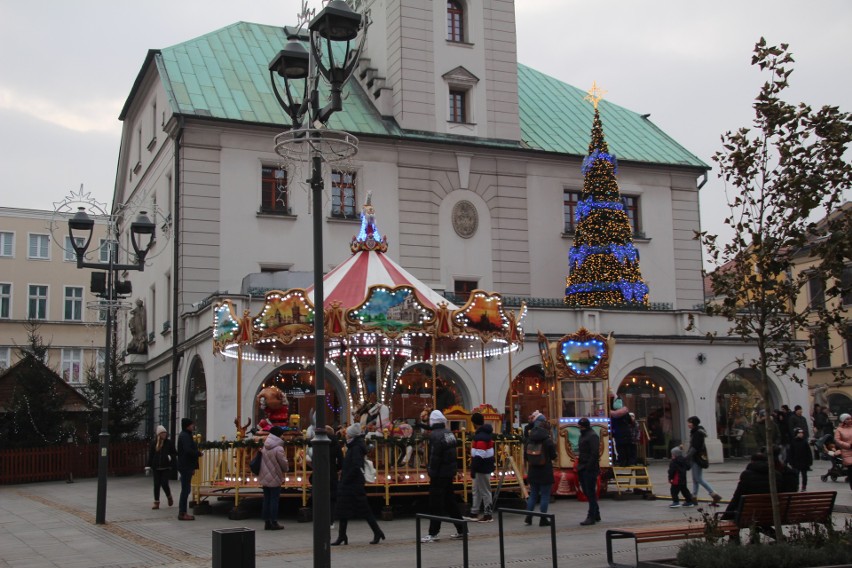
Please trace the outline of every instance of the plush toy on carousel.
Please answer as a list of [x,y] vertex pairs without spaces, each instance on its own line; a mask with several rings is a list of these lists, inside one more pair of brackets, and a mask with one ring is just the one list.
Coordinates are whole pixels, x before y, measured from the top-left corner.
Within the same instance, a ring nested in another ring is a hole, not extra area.
[[265,435],[273,426],[279,426],[285,428],[289,428],[289,409],[287,397],[281,389],[275,386],[270,386],[262,389],[256,398],[261,411],[266,416],[258,422],[258,426],[259,430],[256,434]]

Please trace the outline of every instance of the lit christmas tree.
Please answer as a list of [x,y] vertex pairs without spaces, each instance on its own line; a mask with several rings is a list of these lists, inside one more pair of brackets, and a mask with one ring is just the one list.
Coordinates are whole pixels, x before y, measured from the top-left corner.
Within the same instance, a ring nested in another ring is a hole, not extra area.
[[632,241],[632,228],[623,204],[616,179],[617,163],[615,156],[610,153],[604,137],[598,106],[602,92],[594,85],[585,98],[593,103],[595,110],[589,152],[583,163],[584,185],[581,199],[576,209],[574,244],[569,253],[569,275],[566,279],[565,304],[577,307],[598,307],[632,305],[648,305],[648,287],[643,280],[639,267],[639,255]]

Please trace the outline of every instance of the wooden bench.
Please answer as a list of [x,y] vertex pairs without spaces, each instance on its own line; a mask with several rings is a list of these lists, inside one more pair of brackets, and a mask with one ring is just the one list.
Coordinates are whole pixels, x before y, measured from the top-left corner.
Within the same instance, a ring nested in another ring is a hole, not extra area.
[[[681,540],[706,537],[711,529],[702,521],[695,521],[686,523],[635,528],[611,529],[606,531],[607,562],[611,566],[618,566],[613,560],[612,540],[634,539],[636,566],[640,566],[639,557],[639,544],[643,543]],[[814,492],[810,493],[778,493],[778,500],[782,525],[790,525],[804,523],[819,523],[826,524],[830,523],[837,492]],[[717,513],[717,525],[713,530],[712,535],[718,538],[725,537],[738,537],[740,530],[755,527],[762,529],[769,529],[773,526],[771,497],[768,493],[742,496],[733,519],[721,519],[722,513]]]

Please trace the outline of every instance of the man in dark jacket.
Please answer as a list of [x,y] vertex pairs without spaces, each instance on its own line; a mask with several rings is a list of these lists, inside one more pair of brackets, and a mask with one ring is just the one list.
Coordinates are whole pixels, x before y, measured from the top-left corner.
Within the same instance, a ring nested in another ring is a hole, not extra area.
[[[447,419],[439,410],[433,410],[429,417],[429,423],[431,430],[429,441],[429,452],[428,473],[430,477],[429,489],[430,511],[432,515],[462,519],[452,484],[457,471],[457,440],[452,432],[446,428]],[[420,540],[424,543],[429,543],[437,541],[441,526],[441,521],[430,520],[429,533]],[[466,529],[464,523],[459,523],[455,525],[457,532],[449,537],[455,539],[463,538]]]
[[[526,510],[533,511],[536,503],[540,499],[540,513],[547,513],[551,490],[554,480],[552,461],[556,458],[556,448],[551,436],[551,428],[543,414],[539,414],[534,421],[534,426],[530,433],[525,449],[525,461],[528,467],[527,478],[530,488],[530,492],[527,502]],[[540,526],[550,526],[549,519],[542,517],[539,522]],[[532,525],[532,516],[526,516],[525,524]],[[537,452],[534,456],[530,452],[530,448],[535,448]]]
[[803,430],[806,440],[809,436],[808,420],[803,415],[803,410],[800,405],[796,405],[792,414],[790,414],[787,420],[790,432],[790,444],[795,437],[795,431],[797,428]]
[[189,418],[183,418],[181,422],[182,430],[178,437],[177,448],[178,470],[180,475],[181,489],[179,500],[179,520],[189,521],[194,520],[194,516],[188,514],[188,498],[191,492],[191,482],[195,471],[199,466],[199,459],[203,454],[198,448],[193,437],[195,429],[195,422]]
[[588,514],[586,519],[579,524],[583,525],[592,525],[601,520],[597,497],[597,482],[600,472],[599,460],[600,456],[600,440],[597,434],[593,431],[589,419],[584,417],[577,422],[580,429],[580,438],[578,444],[577,470],[581,489],[588,499]]
[[[485,424],[483,414],[476,412],[471,417],[471,421],[476,429],[471,446],[471,473],[473,477],[472,492],[472,504],[470,516],[465,519],[481,522],[493,522],[492,511],[491,474],[495,469],[495,464],[493,434],[493,428],[491,424]],[[483,512],[479,516],[480,506]]]
[[798,476],[801,476],[801,491],[807,491],[807,473],[810,469],[813,463],[813,454],[806,438],[806,434],[802,429],[797,427],[794,431],[794,436],[791,442],[790,449],[787,454],[787,459],[788,463],[797,473],[797,488],[798,486]]

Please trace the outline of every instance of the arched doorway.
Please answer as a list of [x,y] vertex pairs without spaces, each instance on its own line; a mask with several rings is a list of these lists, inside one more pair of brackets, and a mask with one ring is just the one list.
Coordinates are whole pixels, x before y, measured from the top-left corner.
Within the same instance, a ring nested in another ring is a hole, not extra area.
[[403,370],[398,380],[389,404],[393,418],[416,419],[423,408],[432,408],[433,386],[436,394],[436,408],[442,411],[454,405],[460,405],[469,409],[470,398],[460,379],[456,373],[441,365],[436,366],[436,384],[432,384],[432,364],[420,363]]
[[681,412],[682,405],[678,395],[675,379],[666,371],[658,367],[639,367],[626,374],[619,384],[616,393],[645,430],[646,456],[659,459],[667,459],[673,440],[684,440],[685,418]]
[[746,457],[758,450],[753,431],[753,426],[763,408],[762,388],[758,373],[751,369],[738,369],[725,376],[720,385],[716,395],[716,424],[718,437],[722,443],[725,457]]
[[512,412],[513,427],[518,428],[527,421],[531,413],[536,409],[548,416],[549,398],[555,394],[553,385],[548,385],[546,381],[540,365],[533,365],[524,369],[513,379],[510,390],[507,394],[506,407],[511,408]]
[[194,420],[196,427],[196,433],[201,435],[205,440],[207,413],[207,395],[206,376],[203,364],[201,358],[196,356],[193,360],[190,370],[187,387],[187,406],[185,410],[185,415]]
[[[316,405],[315,375],[312,367],[307,369],[295,364],[286,364],[277,368],[264,379],[258,388],[253,403],[253,423],[257,424],[265,416],[256,397],[265,387],[276,386],[286,394],[291,424],[303,430],[311,424],[311,417]],[[336,387],[338,382],[332,373],[326,370],[325,380],[326,384],[326,424],[335,426],[346,422],[346,404]],[[293,423],[293,415],[298,416],[298,422]]]
[[837,416],[844,413],[848,413],[852,414],[852,399],[841,393],[834,393],[827,396],[830,415]]

